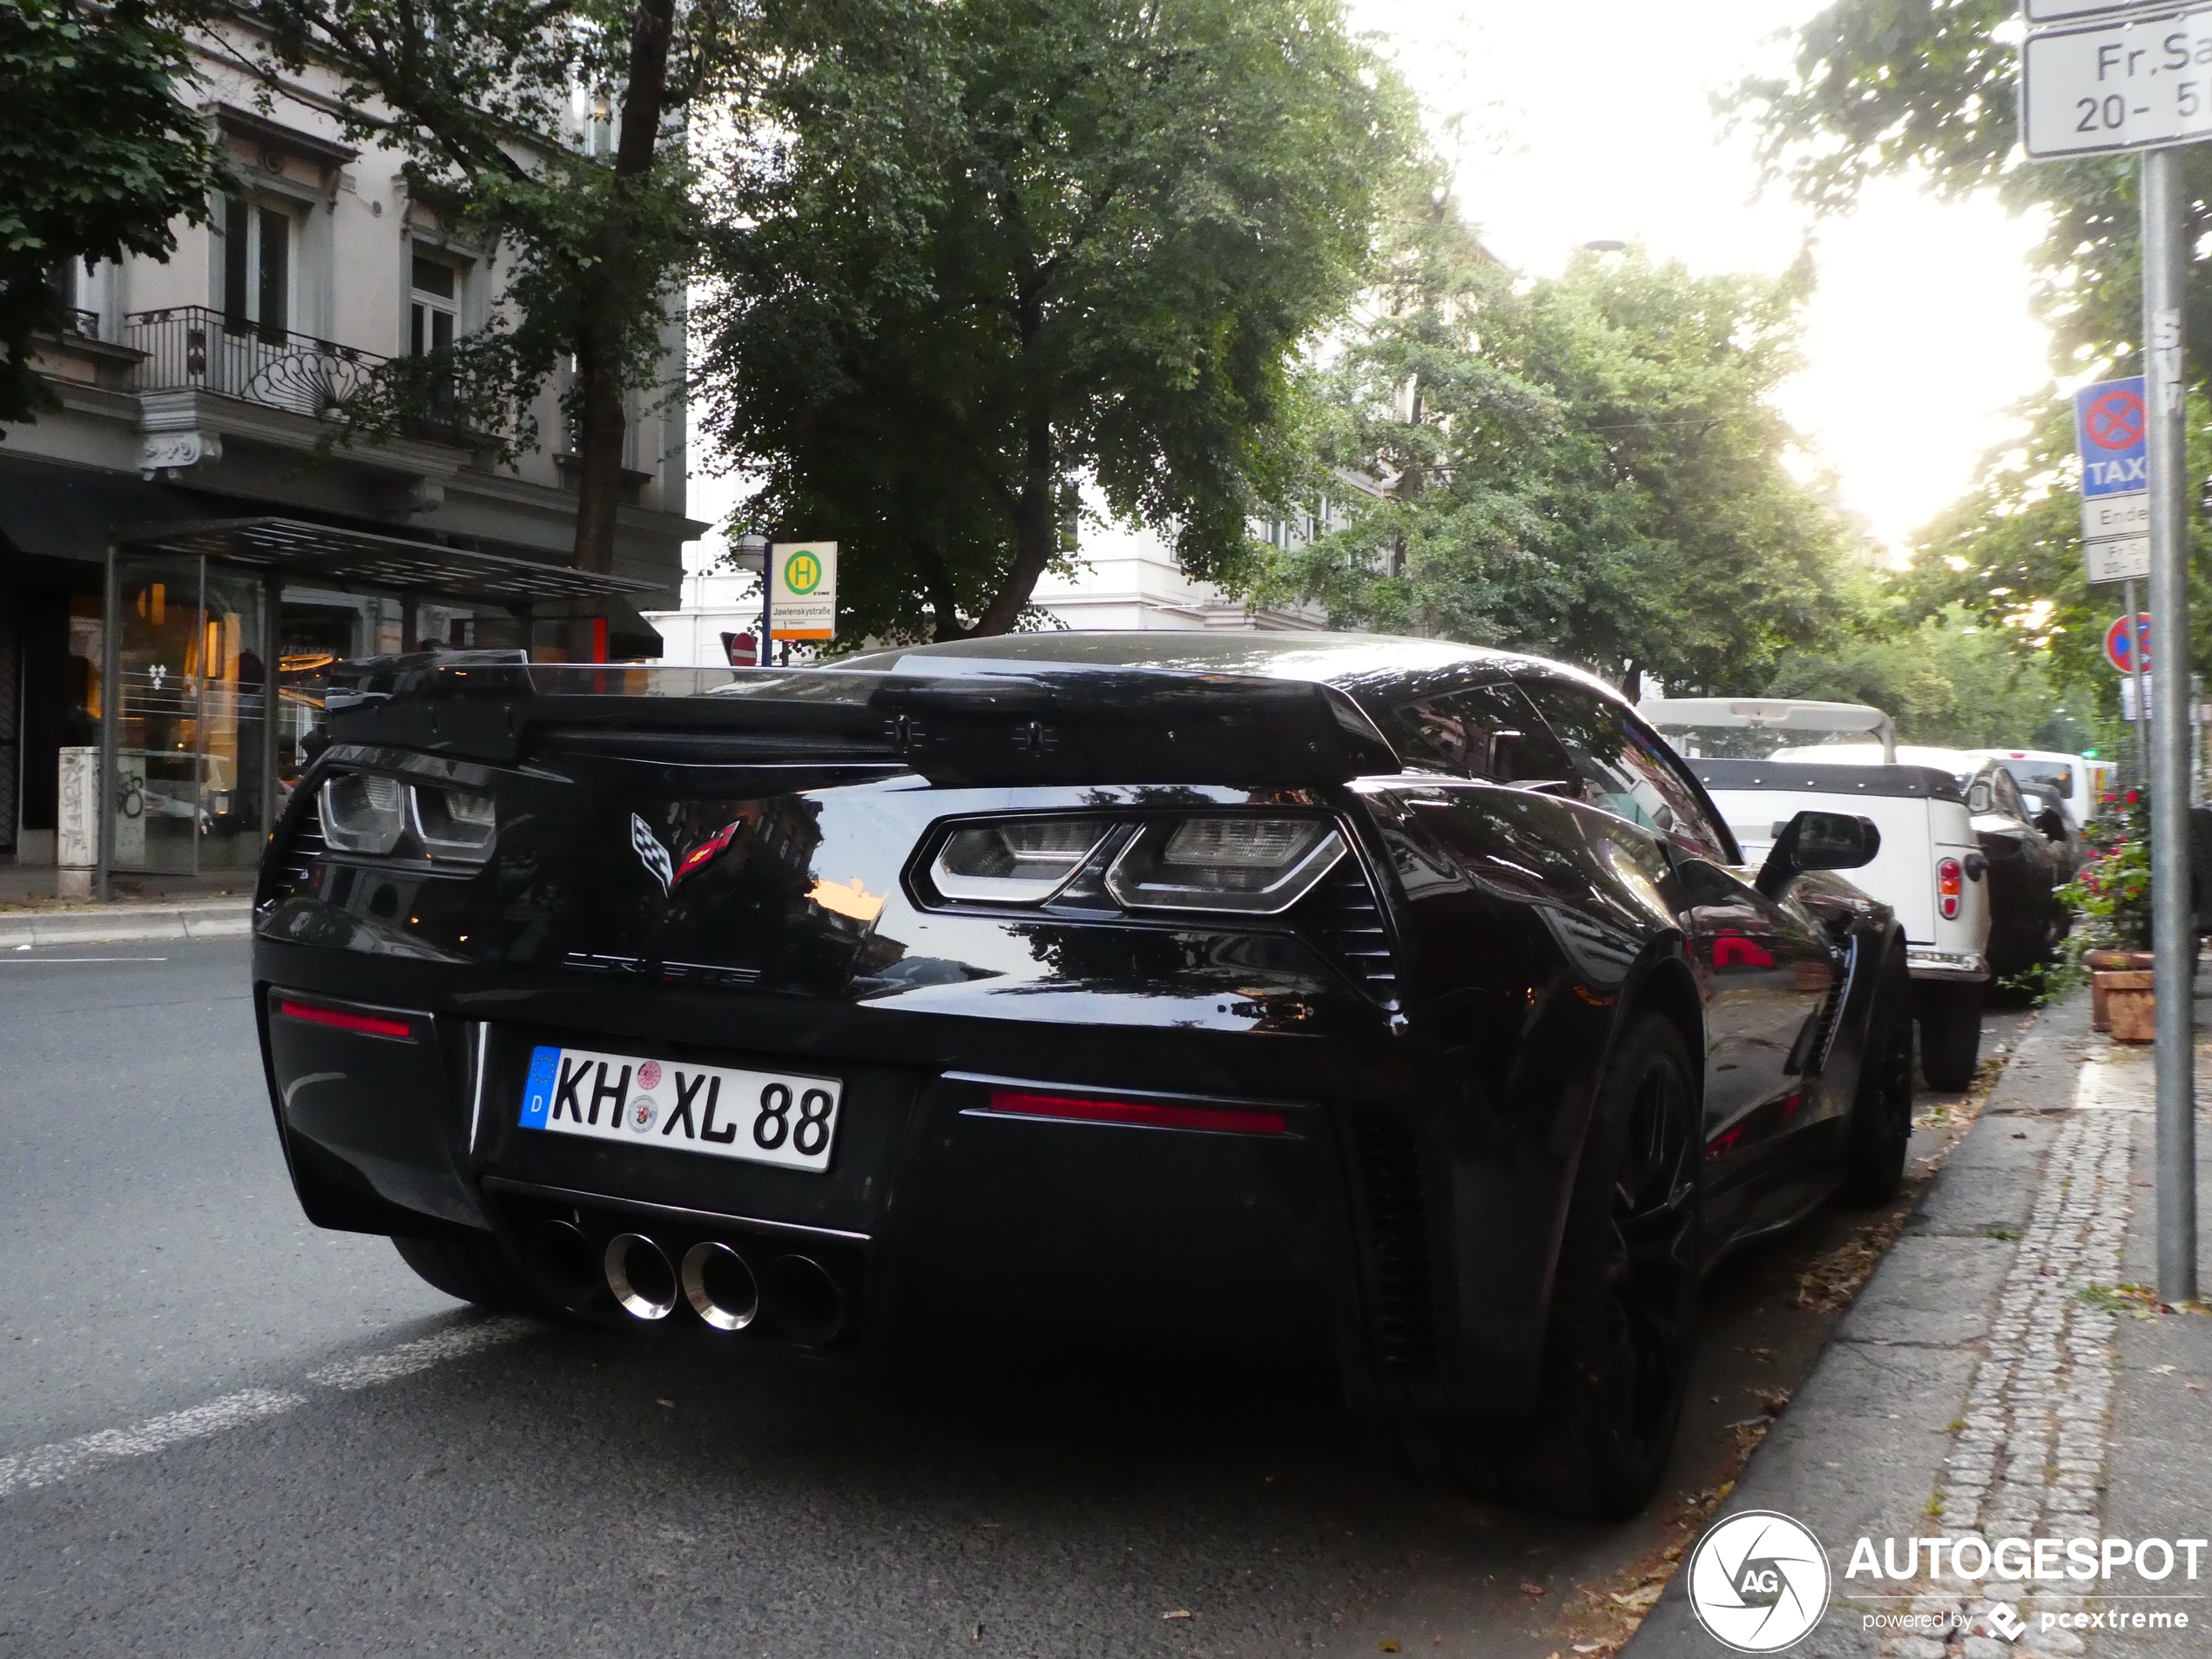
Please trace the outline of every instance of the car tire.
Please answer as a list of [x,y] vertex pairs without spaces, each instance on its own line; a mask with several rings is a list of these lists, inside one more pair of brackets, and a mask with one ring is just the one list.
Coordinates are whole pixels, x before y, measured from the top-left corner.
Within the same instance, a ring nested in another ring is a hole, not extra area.
[[1922,1076],[1931,1088],[1948,1091],[1964,1090],[1972,1083],[1978,1061],[1984,988],[1979,983],[1931,983],[1919,987],[1918,1014]]
[[549,1311],[533,1296],[509,1264],[490,1234],[472,1231],[465,1234],[392,1238],[400,1257],[422,1280],[448,1295],[490,1312],[544,1313]]
[[1914,1046],[1912,1008],[1913,988],[1904,949],[1893,945],[1885,957],[1870,1011],[1846,1143],[1844,1193],[1850,1199],[1866,1204],[1885,1204],[1899,1191],[1912,1130]]
[[1629,1025],[1604,1067],[1560,1248],[1536,1410],[1525,1417],[1461,1439],[1458,1460],[1471,1493],[1496,1493],[1521,1506],[1588,1517],[1622,1519],[1642,1510],[1658,1484],[1676,1434],[1691,1359],[1703,1250],[1699,1179],[1703,1158],[1698,1095],[1686,1044],[1673,1023],[1647,1013]]

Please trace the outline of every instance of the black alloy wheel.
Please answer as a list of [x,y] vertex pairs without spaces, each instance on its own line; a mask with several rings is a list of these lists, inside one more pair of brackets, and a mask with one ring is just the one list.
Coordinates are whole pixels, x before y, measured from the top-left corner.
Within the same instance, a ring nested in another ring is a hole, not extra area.
[[1869,1015],[1849,1127],[1845,1159],[1845,1196],[1862,1203],[1883,1204],[1899,1190],[1912,1126],[1913,1060],[1912,985],[1904,948],[1893,944],[1885,957]]
[[1623,1517],[1642,1508],[1656,1486],[1676,1436],[1692,1354],[1702,1261],[1699,1109],[1685,1043],[1671,1022],[1644,1014],[1626,1029],[1602,1078],[1561,1245],[1538,1408],[1527,1419],[1494,1428],[1489,1439],[1499,1486],[1507,1496],[1530,1507],[1592,1516]]

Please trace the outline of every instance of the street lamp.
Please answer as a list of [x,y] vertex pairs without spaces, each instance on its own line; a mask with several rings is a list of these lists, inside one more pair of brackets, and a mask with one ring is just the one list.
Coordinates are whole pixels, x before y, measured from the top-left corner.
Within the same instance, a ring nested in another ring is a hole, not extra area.
[[770,556],[772,547],[768,538],[754,531],[748,531],[737,537],[729,557],[736,568],[758,573],[761,579],[762,617],[760,639],[755,653],[755,666],[765,668],[772,664],[772,640]]

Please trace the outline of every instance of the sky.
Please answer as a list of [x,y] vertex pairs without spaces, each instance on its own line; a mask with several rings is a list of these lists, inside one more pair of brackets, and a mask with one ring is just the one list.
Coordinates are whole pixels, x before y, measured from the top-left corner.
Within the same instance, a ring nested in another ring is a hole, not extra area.
[[1353,27],[1374,34],[1421,98],[1440,144],[1450,117],[1461,118],[1456,176],[1464,212],[1507,263],[1534,273],[1554,273],[1584,241],[1632,240],[1700,272],[1781,272],[1811,237],[1819,285],[1805,314],[1805,371],[1777,400],[1837,482],[1841,499],[1892,550],[1970,486],[1983,452],[2021,428],[2005,411],[2048,382],[2046,334],[2029,315],[2027,256],[2039,232],[1986,200],[1939,204],[1906,179],[1883,182],[1850,218],[1818,223],[1777,186],[1761,193],[1749,134],[1724,135],[1709,95],[1750,71],[1772,72],[1788,61],[1788,45],[1775,34],[1818,10],[1824,0],[1580,0],[1568,10],[1492,0],[1349,0]]
[[[1555,273],[1578,245],[1600,239],[1634,241],[1700,272],[1784,270],[1811,238],[1819,284],[1805,315],[1805,370],[1777,400],[1808,442],[1811,462],[1833,473],[1840,499],[1895,556],[1932,516],[1967,490],[1984,452],[2020,429],[2006,410],[2048,382],[2046,336],[2028,314],[2027,257],[2038,229],[1984,199],[1941,204],[1904,179],[1881,182],[1848,218],[1818,223],[1777,186],[1761,194],[1748,134],[1725,135],[1710,105],[1710,91],[1787,61],[1776,33],[1816,11],[1823,0],[1582,0],[1564,10],[1515,0],[1347,0],[1352,27],[1373,34],[1421,98],[1438,143],[1452,144],[1447,124],[1459,116],[1458,185],[1465,212],[1507,263],[1535,274]],[[726,513],[738,494],[731,481],[694,477],[691,516],[709,519]]]

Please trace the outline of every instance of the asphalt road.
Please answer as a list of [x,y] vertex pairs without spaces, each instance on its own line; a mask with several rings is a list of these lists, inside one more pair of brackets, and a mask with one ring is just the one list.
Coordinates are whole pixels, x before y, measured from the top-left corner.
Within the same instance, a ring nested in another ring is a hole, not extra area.
[[[1667,1495],[1638,1521],[1600,1527],[1531,1518],[1422,1489],[1348,1429],[1327,1377],[1165,1355],[975,1352],[894,1375],[854,1374],[767,1352],[478,1318],[418,1282],[382,1240],[319,1232],[299,1219],[273,1138],[248,1014],[245,941],[18,953],[0,959],[0,1655],[1239,1655],[1414,1653],[1542,1656],[1564,1648],[1676,1538],[1697,1493],[1731,1475],[1751,1418],[1803,1375],[1835,1314],[1791,1305],[1799,1274],[1848,1243],[1866,1216],[1836,1211],[1718,1278],[1710,1297],[1703,1365]],[[1994,1015],[1987,1048],[2007,1040],[2023,1015]]]

